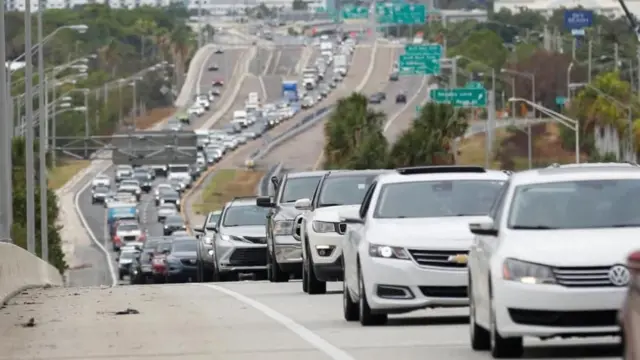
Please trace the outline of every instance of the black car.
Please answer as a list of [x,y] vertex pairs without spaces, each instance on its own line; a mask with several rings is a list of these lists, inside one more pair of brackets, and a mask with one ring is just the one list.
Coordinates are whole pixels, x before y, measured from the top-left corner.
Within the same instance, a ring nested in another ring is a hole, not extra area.
[[373,94],[369,97],[369,103],[375,104],[379,104],[386,99],[386,94],[382,92],[378,92]]
[[171,191],[165,190],[159,194],[158,202],[159,204],[166,203],[171,203],[175,204],[177,209],[180,210],[180,194],[176,191]]
[[223,54],[224,52],[225,51],[221,48],[217,48],[215,52],[215,54]]
[[186,226],[182,217],[178,215],[173,215],[165,218],[163,226],[163,236],[167,236],[171,235],[174,231],[186,230]]
[[217,79],[213,81],[212,84],[213,87],[220,87],[224,86],[224,81],[221,79]]
[[396,103],[406,103],[407,101],[406,94],[402,93],[398,94],[397,93],[396,99]]
[[153,185],[153,180],[151,176],[147,170],[145,169],[137,169],[134,173],[134,179],[135,179],[139,182],[141,190],[142,190],[147,193],[150,191]]
[[210,66],[209,64],[208,70],[211,71],[217,71],[219,70],[219,66],[216,64],[211,64]]
[[164,237],[154,237],[146,240],[139,254],[134,259],[130,268],[130,284],[147,284],[152,278],[152,259],[156,253],[161,253],[165,250],[169,250],[171,246],[171,239]]
[[394,72],[390,74],[389,79],[391,81],[398,81],[399,77],[399,76],[398,72]]

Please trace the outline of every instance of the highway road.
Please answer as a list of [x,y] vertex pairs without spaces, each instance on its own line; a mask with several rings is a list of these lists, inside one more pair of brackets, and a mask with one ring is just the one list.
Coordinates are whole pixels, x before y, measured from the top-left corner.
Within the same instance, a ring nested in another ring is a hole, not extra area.
[[[315,160],[323,147],[324,139],[323,126],[319,124],[308,130],[300,134],[294,138],[271,151],[267,156],[260,160],[260,164],[266,167],[277,164],[279,162],[284,161],[287,167],[302,170],[312,168]],[[371,47],[365,46],[358,46],[354,52],[349,70],[347,76],[339,88],[332,92],[328,99],[314,108],[319,108],[334,103],[340,98],[348,95],[362,82],[366,75],[367,70],[373,56]],[[376,72],[378,55],[376,58],[376,64],[372,73],[372,78],[378,77]]]
[[301,57],[303,47],[298,45],[281,45],[275,47],[263,77],[263,81],[265,88],[267,98],[271,100],[281,98],[282,90],[282,80],[300,80],[301,74],[296,73],[297,64]]
[[[486,352],[473,352],[468,344],[468,308],[424,310],[404,315],[391,315],[388,325],[363,328],[359,323],[348,323],[343,319],[341,283],[329,283],[329,294],[310,296],[302,293],[300,282],[295,281],[288,283],[252,282],[126,286],[111,288],[58,288],[30,290],[14,298],[0,314],[0,360],[37,359],[73,359],[92,360],[103,359],[206,360],[217,359],[240,360],[258,359],[263,360],[386,360],[390,359],[413,360],[485,360],[490,358]],[[593,338],[586,340],[525,340],[525,359],[542,359],[549,360],[572,359],[611,360],[620,358],[612,345],[614,338]],[[134,309],[139,313],[120,315],[114,313]],[[34,319],[35,327],[22,327],[30,318]]]
[[[410,126],[411,119],[415,116],[415,106],[426,99],[426,78],[419,76],[401,76],[398,81],[389,81],[389,76],[393,69],[393,65],[402,50],[399,46],[379,45],[375,59],[374,68],[371,76],[361,92],[367,96],[379,91],[386,92],[387,99],[380,104],[372,104],[373,109],[387,114],[387,122],[384,127],[385,133],[390,142],[394,141],[399,134]],[[310,170],[323,164],[318,160],[324,145],[324,128],[322,122],[275,149],[263,159],[261,163],[272,165],[284,160],[287,170]],[[366,70],[366,66],[361,65],[361,59],[355,59],[349,72]],[[406,104],[396,104],[395,97],[399,92],[405,92],[408,100]],[[347,87],[353,89],[358,85]]]
[[[75,255],[85,266],[69,270],[69,283],[73,286],[111,285],[111,279],[104,255],[92,242],[88,241],[75,247]],[[214,101],[211,108],[205,115],[198,119],[195,126],[211,116],[219,104],[223,103],[229,95],[231,82],[236,65],[246,52],[246,50],[228,50],[223,54],[216,55],[212,51],[205,63],[217,62],[220,67],[218,71],[208,71],[204,69],[200,77],[199,84],[204,91],[209,89],[213,80],[220,77],[227,83],[220,99]],[[87,188],[78,195],[78,205],[91,232],[97,239],[105,244],[109,244],[109,239],[106,233],[106,213],[103,205],[91,205],[91,188]],[[155,208],[152,203],[151,195],[144,195],[140,203],[141,220],[142,226],[149,230],[150,235],[157,235],[162,233],[162,229],[156,221]],[[106,173],[113,176],[113,169],[109,168]]]

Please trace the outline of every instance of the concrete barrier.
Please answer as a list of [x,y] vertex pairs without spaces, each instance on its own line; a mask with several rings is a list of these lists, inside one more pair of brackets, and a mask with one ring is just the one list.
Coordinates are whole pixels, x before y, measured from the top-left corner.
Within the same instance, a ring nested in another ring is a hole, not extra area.
[[63,278],[56,268],[20,247],[9,243],[0,243],[0,305],[4,305],[10,298],[24,290],[35,287],[54,286],[63,286]]

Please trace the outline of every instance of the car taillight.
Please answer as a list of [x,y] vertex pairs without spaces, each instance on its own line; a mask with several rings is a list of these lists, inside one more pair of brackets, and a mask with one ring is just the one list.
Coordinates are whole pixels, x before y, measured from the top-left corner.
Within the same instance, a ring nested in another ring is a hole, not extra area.
[[113,239],[114,243],[119,244],[121,243],[121,241],[120,237],[116,236],[115,235]]
[[139,240],[143,242],[146,240],[146,236],[144,233],[140,235]]

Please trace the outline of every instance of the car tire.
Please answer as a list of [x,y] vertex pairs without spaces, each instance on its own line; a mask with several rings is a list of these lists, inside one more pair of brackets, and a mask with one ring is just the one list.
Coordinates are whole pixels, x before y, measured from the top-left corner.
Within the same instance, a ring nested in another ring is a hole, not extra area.
[[307,276],[306,278],[307,282],[307,293],[311,295],[322,294],[326,294],[326,282],[318,280],[315,275],[313,267],[313,263],[307,243],[306,248],[307,258],[306,256]]
[[285,282],[289,282],[289,273],[282,271],[279,266],[274,257],[268,252],[268,259],[269,263],[268,270],[268,277],[270,282],[278,283]]
[[360,267],[358,267],[358,281],[359,303],[359,319],[362,326],[369,326],[384,325],[388,320],[387,314],[379,314],[373,313],[368,303],[366,296],[366,292],[364,288],[364,282],[362,274]]
[[469,331],[471,346],[472,349],[476,351],[486,351],[491,349],[491,336],[489,331],[482,327],[477,324],[476,319],[476,310],[474,298],[472,291],[471,280],[470,278],[468,287],[469,291],[469,310],[470,316],[469,327]]
[[497,326],[495,318],[495,311],[491,302],[490,307],[490,340],[491,354],[493,358],[519,358],[524,354],[523,341],[523,337],[513,337],[505,338],[500,335]]
[[[346,281],[343,281],[343,312],[345,320],[349,322],[355,321],[359,321],[359,312],[358,303],[353,301],[350,294]],[[346,273],[343,268],[343,278],[347,279],[346,278]]]
[[119,277],[118,277],[120,281],[124,280],[124,274],[125,276],[124,272],[120,271],[119,273]]

